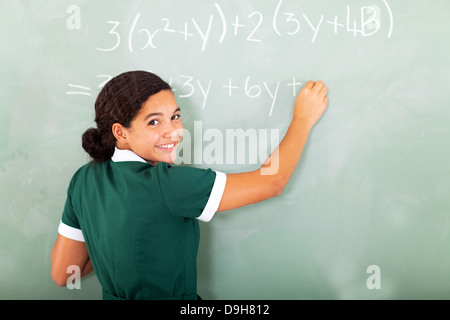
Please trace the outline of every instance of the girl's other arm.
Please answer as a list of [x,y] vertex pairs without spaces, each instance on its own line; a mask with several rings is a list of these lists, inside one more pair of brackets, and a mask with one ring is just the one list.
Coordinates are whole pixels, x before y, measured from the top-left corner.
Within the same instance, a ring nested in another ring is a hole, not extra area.
[[58,234],[57,238],[51,253],[51,274],[52,278],[56,284],[62,287],[66,285],[67,279],[72,275],[67,272],[67,268],[72,265],[79,266],[81,273],[81,278],[93,270],[92,264],[85,243],[67,238]]
[[303,88],[298,95],[294,106],[293,117],[285,136],[277,148],[266,161],[278,161],[278,170],[273,174],[268,175],[264,172],[269,164],[263,164],[258,170],[247,172],[227,175],[227,180],[223,196],[217,211],[222,211],[229,210],[268,199],[280,194],[289,180],[299,160],[311,129],[320,118],[328,105],[327,88],[322,81],[315,82],[309,81]]

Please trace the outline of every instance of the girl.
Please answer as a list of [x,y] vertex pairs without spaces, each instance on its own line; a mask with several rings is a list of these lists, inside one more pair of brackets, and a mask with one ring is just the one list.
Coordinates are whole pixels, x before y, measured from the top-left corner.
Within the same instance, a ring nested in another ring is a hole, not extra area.
[[299,94],[295,102],[292,121],[285,136],[276,150],[278,154],[278,171],[272,175],[261,174],[267,164],[263,164],[258,170],[243,173],[229,174],[202,169],[171,165],[175,159],[176,149],[182,137],[182,124],[179,108],[169,85],[152,73],[140,71],[124,73],[110,80],[100,92],[95,104],[97,129],[90,128],[83,134],[82,145],[94,160],[79,169],[74,175],[68,188],[67,198],[51,257],[51,276],[59,286],[65,286],[69,275],[67,267],[73,265],[80,267],[82,277],[94,269],[102,287],[104,299],[198,299],[196,261],[199,242],[199,231],[198,220],[209,221],[216,212],[229,210],[264,200],[279,195],[287,183],[297,164],[310,131],[328,105],[327,89],[321,81],[307,83]]

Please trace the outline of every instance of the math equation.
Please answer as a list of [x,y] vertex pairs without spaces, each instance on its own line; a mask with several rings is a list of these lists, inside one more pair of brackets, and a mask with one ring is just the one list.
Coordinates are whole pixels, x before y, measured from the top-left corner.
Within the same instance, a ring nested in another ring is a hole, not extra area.
[[[209,3],[198,12],[198,16],[185,15],[182,19],[175,13],[176,18],[169,15],[156,17],[154,11],[151,18],[145,9],[137,7],[127,15],[127,20],[113,19],[96,22],[102,27],[95,29],[94,50],[101,55],[107,55],[119,50],[131,56],[135,53],[151,50],[165,52],[172,49],[171,44],[184,42],[188,43],[189,50],[200,55],[207,53],[209,48],[229,42],[238,42],[259,43],[263,45],[272,45],[271,40],[282,37],[299,40],[312,46],[319,42],[323,33],[327,33],[327,37],[342,36],[365,39],[377,35],[387,39],[391,38],[394,24],[394,20],[391,8],[387,0],[379,0],[367,1],[363,6],[359,0],[350,4],[334,5],[333,10],[319,11],[306,11],[286,0],[278,0],[258,11],[257,4],[250,8],[239,9],[222,5],[217,2]],[[195,98],[202,110],[207,108],[210,92],[219,93],[225,98],[237,95],[251,99],[262,98],[269,103],[268,116],[271,117],[276,107],[277,98],[287,94],[295,97],[303,83],[293,75],[282,80],[272,79],[261,79],[248,74],[240,76],[221,74],[222,78],[213,80],[204,74],[200,76],[189,74],[172,74],[167,79],[178,99]],[[87,80],[88,85],[71,81],[67,83],[65,95],[93,96],[94,92],[101,89],[113,76],[106,70],[101,74],[93,75],[91,81]],[[81,29],[83,25],[80,18],[81,8],[71,4],[67,9],[68,18],[66,24],[68,30]]]
[[[122,45],[126,45],[130,53],[139,50],[158,49],[161,45],[161,40],[166,37],[175,37],[180,41],[188,41],[197,40],[198,48],[201,52],[207,51],[209,44],[213,42],[221,44],[243,33],[247,42],[263,42],[270,34],[266,31],[271,29],[272,35],[294,37],[305,37],[312,43],[316,42],[321,32],[328,28],[334,34],[347,33],[354,37],[370,37],[385,30],[386,37],[391,38],[394,23],[391,9],[387,0],[383,0],[384,10],[378,5],[360,6],[356,8],[346,5],[345,14],[341,15],[336,14],[327,16],[320,14],[312,16],[302,12],[284,12],[283,7],[283,0],[280,0],[269,17],[265,15],[260,11],[252,11],[245,15],[234,13],[225,13],[219,4],[215,4],[208,15],[207,22],[200,23],[195,16],[182,22],[183,28],[175,27],[171,18],[163,17],[157,21],[148,21],[143,14],[137,12],[131,23],[125,25],[122,21],[110,20],[104,22],[109,26],[109,30],[103,37],[102,45],[96,46],[96,50],[105,52],[114,51]],[[382,28],[382,21],[387,21],[386,27]],[[210,32],[214,29],[221,32]],[[142,44],[137,47],[136,43]],[[382,17],[383,13],[387,18]]]

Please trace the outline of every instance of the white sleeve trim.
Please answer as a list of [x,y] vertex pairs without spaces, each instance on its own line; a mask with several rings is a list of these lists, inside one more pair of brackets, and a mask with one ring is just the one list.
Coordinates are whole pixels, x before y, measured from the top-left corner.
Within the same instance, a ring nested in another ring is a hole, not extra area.
[[76,228],[71,227],[65,224],[61,221],[58,228],[58,233],[63,236],[70,239],[78,241],[85,242],[85,240],[81,230]]
[[218,208],[225,188],[226,182],[226,174],[221,172],[216,171],[216,176],[214,184],[212,188],[210,196],[206,205],[201,215],[197,219],[205,222],[209,222],[211,220]]

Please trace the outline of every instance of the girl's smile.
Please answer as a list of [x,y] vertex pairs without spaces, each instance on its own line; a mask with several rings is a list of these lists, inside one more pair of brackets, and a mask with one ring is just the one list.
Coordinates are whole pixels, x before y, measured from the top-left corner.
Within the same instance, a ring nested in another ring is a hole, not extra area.
[[170,143],[172,144],[158,145],[155,147],[168,150],[172,150],[172,149],[175,145],[175,143]]

